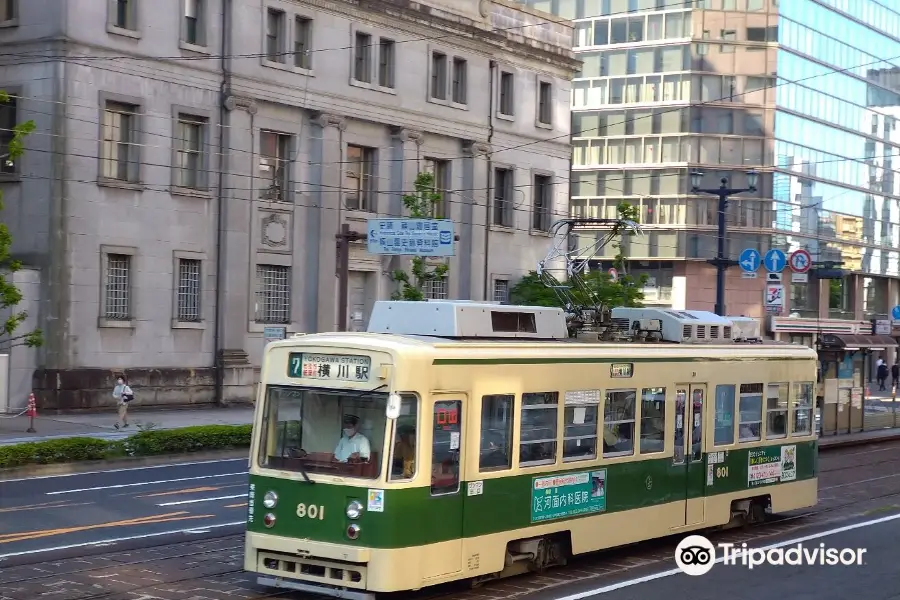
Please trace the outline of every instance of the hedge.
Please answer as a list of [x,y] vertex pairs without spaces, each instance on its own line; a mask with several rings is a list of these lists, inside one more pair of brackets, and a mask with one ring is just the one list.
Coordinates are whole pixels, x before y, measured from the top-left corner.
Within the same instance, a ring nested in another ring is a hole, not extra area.
[[74,437],[10,445],[0,445],[0,469],[18,467],[35,464],[53,464],[127,457],[170,455],[215,450],[243,449],[250,447],[252,425],[207,425],[165,430],[148,430],[139,432],[123,440],[107,440],[85,437]]

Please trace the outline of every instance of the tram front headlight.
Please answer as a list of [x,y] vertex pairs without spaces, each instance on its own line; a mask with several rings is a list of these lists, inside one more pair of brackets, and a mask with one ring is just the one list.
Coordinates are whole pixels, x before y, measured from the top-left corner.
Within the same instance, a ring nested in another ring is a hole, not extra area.
[[277,504],[278,499],[278,495],[273,491],[268,491],[264,496],[263,503],[264,507],[268,509],[273,509]]
[[363,510],[363,506],[360,502],[353,500],[348,506],[346,510],[346,516],[351,519],[355,519],[359,518]]

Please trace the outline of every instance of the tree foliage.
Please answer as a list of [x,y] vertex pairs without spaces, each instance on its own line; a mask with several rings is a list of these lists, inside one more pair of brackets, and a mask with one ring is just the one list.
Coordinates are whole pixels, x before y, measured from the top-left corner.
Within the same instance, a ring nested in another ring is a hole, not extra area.
[[[16,335],[16,332],[28,316],[27,312],[15,310],[23,298],[22,293],[12,281],[12,274],[21,269],[23,264],[11,256],[12,237],[6,223],[0,222],[0,310],[11,312],[5,321],[0,322],[0,342],[12,345],[23,345],[34,348],[43,344],[43,335],[40,329]],[[14,126],[11,138],[6,147],[6,153],[0,157],[6,164],[12,164],[24,153],[24,138],[36,129],[33,121],[28,121]],[[7,93],[0,91],[0,103],[6,104],[11,101]],[[0,212],[3,208],[3,196],[0,190]]]
[[[432,267],[427,264],[425,258],[417,256],[412,258],[410,273],[400,269],[394,271],[391,276],[393,281],[400,283],[400,288],[391,296],[395,300],[418,301],[425,301],[424,287],[427,281],[441,280],[447,275],[449,268],[447,264],[440,264]],[[411,218],[430,218],[434,212],[434,208],[442,201],[442,195],[435,191],[435,179],[433,174],[428,172],[420,172],[417,176],[414,183],[415,193],[403,196],[403,203]]]
[[[636,278],[626,273],[626,259],[621,249],[622,228],[617,226],[613,230],[612,246],[618,250],[612,262],[618,273],[618,277],[615,282],[606,271],[592,271],[582,277],[585,289],[573,286],[568,290],[579,306],[592,306],[597,302],[608,308],[621,307],[640,307],[644,298],[642,288],[648,280],[646,273]],[[546,286],[534,270],[518,282],[510,291],[510,301],[515,304],[536,306],[563,307],[563,303],[554,290]],[[625,201],[618,205],[618,218],[638,222],[638,209]]]

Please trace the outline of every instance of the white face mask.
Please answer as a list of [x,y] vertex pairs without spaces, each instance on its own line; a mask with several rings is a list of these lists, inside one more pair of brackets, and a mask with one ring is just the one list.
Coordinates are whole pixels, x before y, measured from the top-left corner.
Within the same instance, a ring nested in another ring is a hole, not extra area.
[[347,428],[343,429],[343,434],[348,438],[353,436],[354,434],[354,429],[350,428]]

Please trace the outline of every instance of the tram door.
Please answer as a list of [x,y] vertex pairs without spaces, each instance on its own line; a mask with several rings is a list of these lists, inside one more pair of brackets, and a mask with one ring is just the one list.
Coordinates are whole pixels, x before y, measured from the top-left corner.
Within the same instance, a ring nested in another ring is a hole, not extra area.
[[462,571],[463,495],[461,490],[463,447],[465,394],[433,394],[431,454],[430,458],[431,482],[430,496],[427,503],[430,514],[434,515],[434,520],[429,526],[429,530],[434,537],[431,541],[444,543],[426,545],[422,559],[423,579],[429,579]]
[[673,465],[678,471],[677,477],[683,481],[685,505],[683,520],[675,523],[676,527],[703,523],[705,516],[705,472],[703,456],[703,410],[707,388],[706,384],[677,384],[676,388],[675,417],[675,431]]

